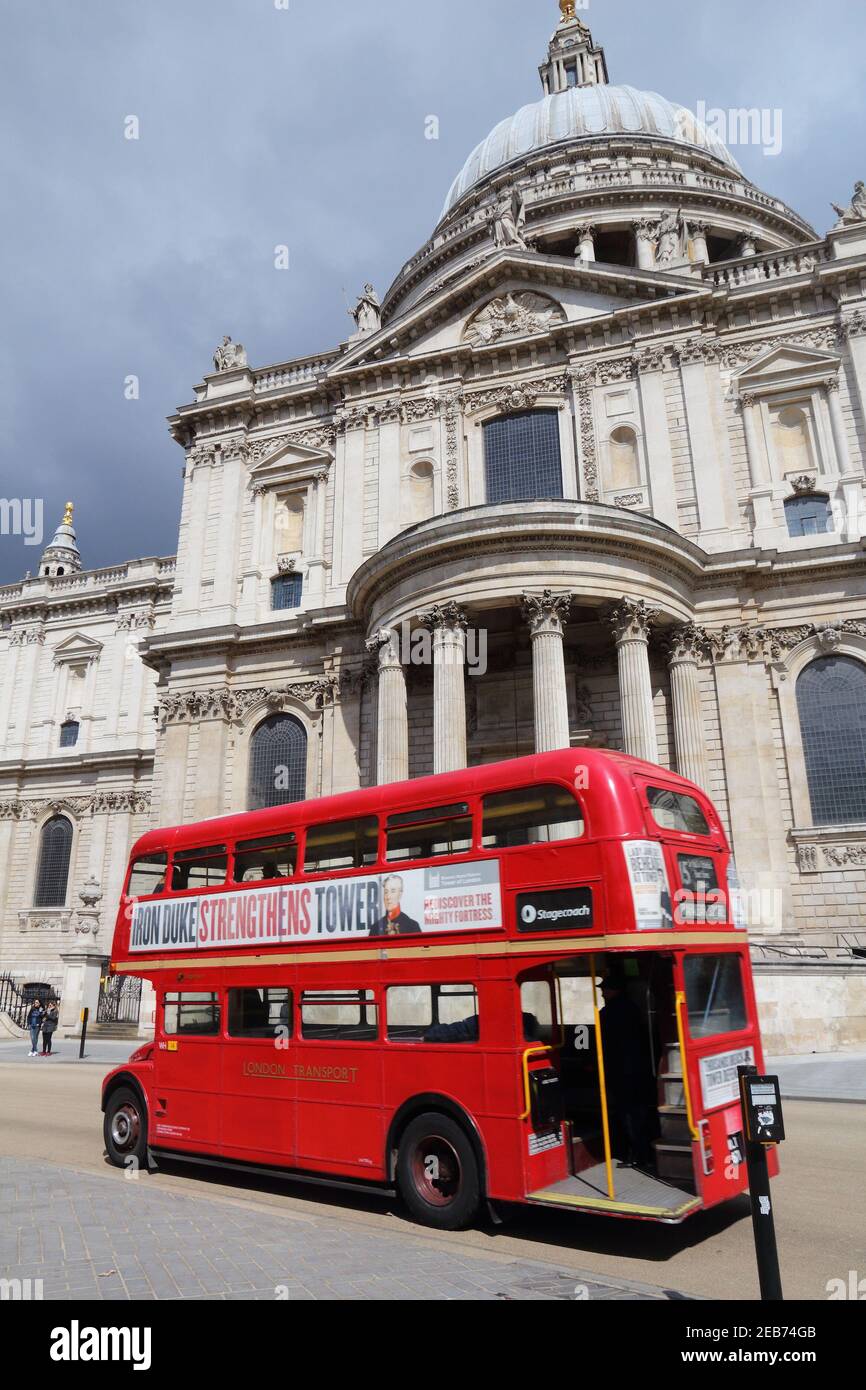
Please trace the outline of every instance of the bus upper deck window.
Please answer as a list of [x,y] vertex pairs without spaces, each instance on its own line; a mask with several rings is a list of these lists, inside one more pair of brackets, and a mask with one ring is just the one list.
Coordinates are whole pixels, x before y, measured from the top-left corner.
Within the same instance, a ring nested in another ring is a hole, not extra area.
[[355,820],[312,826],[307,829],[304,862],[304,873],[314,873],[364,867],[376,863],[378,856],[378,822],[376,817],[366,817]]
[[171,891],[183,891],[191,889],[199,889],[221,885],[225,882],[227,870],[227,854],[225,846],[213,846],[209,847],[175,851],[173,861]]
[[685,956],[684,973],[690,1035],[695,1039],[736,1032],[746,1028],[747,1020],[740,960],[736,954],[696,954]]
[[247,883],[255,881],[270,881],[290,878],[295,874],[297,859],[297,841],[294,832],[285,832],[281,835],[240,842],[236,845],[234,865],[234,881],[240,883]]
[[483,847],[489,849],[547,843],[581,837],[585,832],[585,824],[580,805],[570,791],[554,784],[520,788],[486,796],[483,803]]
[[686,794],[663,788],[649,787],[647,791],[647,797],[653,817],[659,827],[664,829],[706,836],[711,833],[707,820],[701,807],[696,799]]
[[164,891],[168,857],[166,852],[138,857],[134,862],[130,874],[127,892],[129,897],[137,897],[154,895]]
[[386,833],[387,839],[386,859],[390,862],[423,859],[470,852],[472,845],[472,815],[466,802],[442,807],[398,813],[388,817]]

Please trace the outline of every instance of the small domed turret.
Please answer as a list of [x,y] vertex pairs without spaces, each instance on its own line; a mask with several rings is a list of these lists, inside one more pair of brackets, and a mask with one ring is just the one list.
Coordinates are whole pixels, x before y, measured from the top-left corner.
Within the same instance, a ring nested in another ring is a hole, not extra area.
[[53,577],[80,572],[82,568],[81,558],[73,525],[73,504],[70,500],[66,505],[62,521],[57,528],[53,538],[42,554],[39,572],[41,577]]

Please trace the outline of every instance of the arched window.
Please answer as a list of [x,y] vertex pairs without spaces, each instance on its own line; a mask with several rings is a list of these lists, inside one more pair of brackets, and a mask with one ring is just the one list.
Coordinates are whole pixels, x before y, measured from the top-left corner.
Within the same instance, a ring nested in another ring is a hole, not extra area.
[[492,420],[484,425],[484,447],[487,503],[492,504],[501,502],[563,498],[563,491],[558,412],[554,410],[539,410],[519,413]]
[[72,825],[66,817],[58,815],[45,822],[40,833],[39,853],[33,906],[39,908],[65,907],[73,834]]
[[797,682],[797,698],[813,821],[816,826],[866,822],[866,664],[845,656],[829,656],[812,661],[802,672]]
[[303,588],[303,579],[301,575],[293,572],[273,578],[271,582],[271,610],[290,610],[299,608],[301,603]]
[[825,534],[833,530],[833,516],[829,498],[825,495],[809,494],[787,499],[785,503],[785,513],[789,534],[793,538],[815,535]]
[[250,811],[304,800],[306,792],[307,737],[303,726],[293,717],[278,713],[266,719],[255,730],[251,739],[249,774],[248,804]]

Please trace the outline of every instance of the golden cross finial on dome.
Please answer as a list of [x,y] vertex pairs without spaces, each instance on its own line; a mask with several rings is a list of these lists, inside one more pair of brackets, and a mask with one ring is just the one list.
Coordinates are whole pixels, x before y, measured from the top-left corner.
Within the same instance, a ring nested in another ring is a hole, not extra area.
[[66,501],[62,525],[72,525],[74,505],[71,501]]
[[575,10],[576,8],[576,0],[559,0],[559,3],[563,22],[576,18]]

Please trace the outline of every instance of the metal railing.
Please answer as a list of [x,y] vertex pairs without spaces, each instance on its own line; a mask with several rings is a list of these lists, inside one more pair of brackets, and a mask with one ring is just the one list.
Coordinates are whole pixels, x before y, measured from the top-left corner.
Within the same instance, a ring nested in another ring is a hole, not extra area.
[[26,1025],[26,1018],[34,999],[39,998],[43,1004],[48,1000],[59,1003],[60,995],[55,987],[47,983],[31,982],[23,983],[11,976],[4,975],[0,977],[0,1014],[6,1014],[17,1027],[24,1029]]

